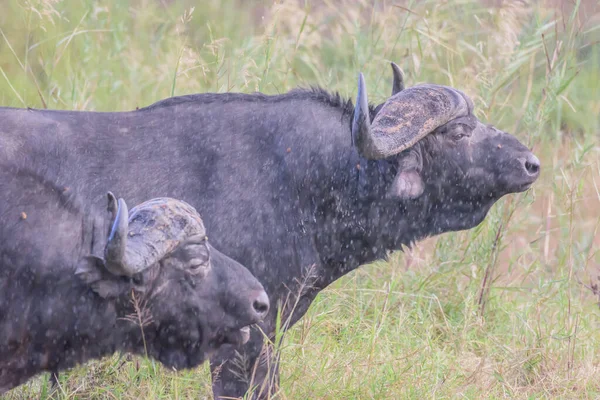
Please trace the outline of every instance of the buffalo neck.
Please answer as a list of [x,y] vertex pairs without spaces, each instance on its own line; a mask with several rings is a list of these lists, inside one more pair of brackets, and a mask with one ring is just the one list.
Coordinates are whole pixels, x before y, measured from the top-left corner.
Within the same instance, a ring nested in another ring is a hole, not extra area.
[[408,201],[383,200],[389,184],[389,163],[385,161],[371,161],[363,159],[353,150],[352,155],[347,157],[348,163],[341,168],[345,172],[340,174],[340,168],[332,168],[327,184],[314,185],[324,189],[318,190],[310,190],[310,209],[303,208],[306,213],[305,219],[313,222],[313,239],[325,270],[324,284],[326,285],[364,264],[386,258],[388,251],[399,250],[429,235],[428,212],[431,208],[430,202],[427,198]]
[[345,174],[331,174],[329,185],[319,185],[330,189],[313,193],[311,213],[311,217],[314,221],[314,239],[321,261],[325,267],[327,277],[325,283],[329,283],[364,264],[386,258],[389,251],[401,250],[424,238],[448,232],[469,229],[481,223],[492,206],[500,196],[492,195],[476,198],[457,190],[449,193],[443,192],[436,185],[426,186],[424,194],[415,199],[403,200],[387,198],[386,194],[396,173],[392,163],[386,160],[374,161],[350,157],[351,162],[344,167]]
[[[16,286],[14,290],[2,294],[3,300],[10,302],[9,312],[0,323],[4,343],[0,347],[0,387],[17,385],[29,378],[43,371],[55,371],[72,367],[90,359],[112,354],[119,342],[117,315],[113,304],[99,299],[97,295],[71,275],[66,277],[65,271],[57,271],[42,278],[31,281],[29,288]],[[15,281],[23,282],[24,276],[17,276]]]

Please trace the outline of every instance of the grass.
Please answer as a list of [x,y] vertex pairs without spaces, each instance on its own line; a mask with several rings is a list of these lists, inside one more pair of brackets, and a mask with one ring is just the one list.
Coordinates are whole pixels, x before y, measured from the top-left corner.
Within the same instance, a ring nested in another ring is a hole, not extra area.
[[[406,253],[393,253],[387,261],[378,261],[345,276],[319,295],[306,316],[292,328],[281,347],[283,361],[280,398],[409,398],[518,398],[600,398],[600,299],[593,289],[598,284],[600,204],[600,18],[594,1],[561,2],[556,8],[540,3],[503,2],[499,8],[490,1],[380,1],[352,0],[292,1],[195,1],[143,0],[117,1],[0,0],[0,105],[107,111],[135,109],[169,96],[208,91],[283,92],[299,85],[318,84],[354,98],[359,70],[365,74],[371,102],[383,101],[391,90],[390,60],[403,67],[408,85],[424,82],[453,85],[473,97],[479,117],[515,134],[535,150],[542,163],[542,176],[528,193],[502,198],[478,228],[425,240]],[[211,398],[209,367],[174,373],[147,359],[122,355],[86,364],[60,376],[59,398]],[[48,398],[46,374],[7,394],[6,399]]]

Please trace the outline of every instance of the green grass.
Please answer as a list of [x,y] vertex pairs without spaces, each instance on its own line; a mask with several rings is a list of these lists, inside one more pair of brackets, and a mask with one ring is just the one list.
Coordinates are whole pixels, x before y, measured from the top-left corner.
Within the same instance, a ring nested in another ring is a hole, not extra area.
[[[598,283],[600,203],[600,18],[588,12],[594,1],[557,11],[535,3],[527,8],[507,1],[500,9],[478,0],[442,1],[262,1],[206,0],[201,2],[160,0],[57,1],[0,0],[0,105],[107,111],[135,109],[169,96],[210,91],[231,91],[280,93],[297,86],[317,84],[354,98],[359,70],[365,74],[371,102],[383,101],[391,92],[390,60],[403,67],[408,85],[424,82],[453,85],[473,97],[479,117],[515,134],[533,148],[542,162],[542,176],[528,193],[502,198],[479,227],[466,232],[446,234],[420,242],[414,249],[363,267],[343,278],[321,293],[304,319],[291,329],[281,348],[283,358],[280,399],[321,398],[452,398],[583,399],[600,397],[600,319],[599,298],[588,286]],[[73,369],[61,376],[58,398],[211,398],[208,365],[176,374],[143,357],[116,356]],[[47,398],[47,374],[7,394],[6,399]]]

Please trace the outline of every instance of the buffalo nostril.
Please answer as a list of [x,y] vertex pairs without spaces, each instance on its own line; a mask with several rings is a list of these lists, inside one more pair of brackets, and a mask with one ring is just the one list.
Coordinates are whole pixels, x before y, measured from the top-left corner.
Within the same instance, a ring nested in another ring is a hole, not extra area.
[[264,318],[269,310],[269,300],[267,294],[263,291],[261,291],[257,298],[254,300],[253,305],[253,309],[260,319]]
[[524,165],[527,172],[531,175],[536,175],[539,173],[540,167],[540,162],[538,158],[534,155],[530,154],[525,161]]

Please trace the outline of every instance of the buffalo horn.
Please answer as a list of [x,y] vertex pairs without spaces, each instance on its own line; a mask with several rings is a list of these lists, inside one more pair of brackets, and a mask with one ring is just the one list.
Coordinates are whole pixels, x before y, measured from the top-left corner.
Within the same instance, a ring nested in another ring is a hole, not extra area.
[[469,115],[472,110],[472,103],[463,93],[451,87],[429,84],[424,84],[410,87],[399,92],[388,99],[381,108],[375,117],[372,124],[369,124],[369,112],[367,102],[366,88],[362,72],[359,76],[359,86],[357,102],[355,110],[352,133],[357,147],[362,156],[368,159],[383,159],[397,154],[411,147],[421,139],[439,127],[456,118]]
[[108,269],[112,272],[119,275],[132,276],[144,270],[159,261],[190,237],[205,236],[205,229],[202,221],[196,210],[188,204],[179,200],[168,198],[156,198],[140,204],[127,213],[127,206],[123,200],[119,199],[116,215],[105,250],[105,262]]
[[402,70],[401,70],[399,66],[393,62],[391,62],[391,65],[393,73],[393,81],[392,96],[400,92],[405,88]]
[[109,234],[104,254],[104,258],[107,269],[114,274],[122,275],[125,270],[123,264],[127,244],[128,222],[128,208],[124,200],[121,198],[117,201],[113,194],[108,192],[108,211],[112,213],[113,222]]

